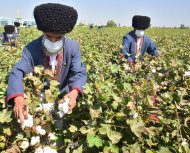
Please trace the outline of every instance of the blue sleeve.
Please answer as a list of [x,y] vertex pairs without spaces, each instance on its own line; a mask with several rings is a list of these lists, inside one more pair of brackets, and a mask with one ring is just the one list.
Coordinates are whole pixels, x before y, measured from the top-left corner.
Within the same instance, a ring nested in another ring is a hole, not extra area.
[[2,38],[1,42],[4,43],[4,37],[3,32],[0,36],[1,38],[2,36],[1,40]]
[[158,49],[156,45],[149,39],[148,41],[150,42],[148,43],[149,45],[147,49],[147,53],[153,56],[158,56]]
[[122,42],[123,48],[121,51],[121,52],[124,56],[129,62],[134,62],[131,56],[131,53],[129,51],[129,45],[130,47],[129,41],[126,35],[125,37],[124,35],[123,40],[123,44]]
[[32,72],[33,68],[32,66],[33,64],[31,55],[27,49],[25,48],[24,48],[21,60],[17,63],[14,66],[9,76],[8,82],[7,95],[7,99],[6,101],[8,102],[14,98],[18,96],[23,96],[24,92],[23,81],[23,77],[24,77],[26,73],[28,73]]
[[69,89],[70,91],[74,89],[75,89],[81,93],[82,95],[83,91],[83,87],[85,84],[87,80],[87,73],[85,68],[81,60],[80,50],[79,48],[79,44],[78,47],[74,48],[74,50],[72,54],[72,57],[70,69],[70,74],[68,82]]

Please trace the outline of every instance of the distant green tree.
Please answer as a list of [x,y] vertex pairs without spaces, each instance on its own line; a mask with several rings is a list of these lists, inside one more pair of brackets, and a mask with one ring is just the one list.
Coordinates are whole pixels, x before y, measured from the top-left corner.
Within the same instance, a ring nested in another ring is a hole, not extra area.
[[117,25],[113,20],[109,20],[106,25],[108,27],[117,27]]

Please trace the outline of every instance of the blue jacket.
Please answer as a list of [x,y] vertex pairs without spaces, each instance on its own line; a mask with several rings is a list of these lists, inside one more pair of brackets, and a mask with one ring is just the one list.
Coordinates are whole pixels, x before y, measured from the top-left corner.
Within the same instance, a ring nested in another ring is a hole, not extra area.
[[[6,34],[6,32],[3,32],[1,35],[2,39],[2,43],[4,43],[8,42],[8,38]],[[13,40],[18,39],[18,38],[17,34],[13,33],[13,36],[10,38]]]
[[[135,62],[136,50],[136,46],[135,48],[136,44],[135,41],[136,37],[134,31],[129,32],[127,35],[126,34],[123,38],[123,41],[122,45],[125,47],[121,50],[121,52],[124,56],[129,62]],[[157,46],[152,42],[148,36],[144,35],[143,38],[143,40],[142,47],[140,51],[141,53],[141,57],[140,55],[139,59],[142,60],[142,58],[146,52],[151,55],[153,56],[157,56],[158,55]]]
[[[74,89],[78,90],[81,94],[83,91],[83,86],[85,85],[87,78],[87,73],[85,68],[81,61],[80,51],[80,47],[78,43],[76,41],[68,39],[69,38],[64,38],[64,48],[63,46],[64,52],[62,53],[62,57],[63,61],[61,65],[60,71],[60,75],[57,79],[60,83],[60,91],[63,92],[67,90],[69,88],[70,91]],[[42,45],[42,36],[25,46],[23,50],[22,58],[19,62],[15,64],[11,73],[10,74],[8,82],[7,97],[7,101],[9,101],[18,96],[23,96],[24,93],[23,80],[24,75],[33,71],[34,66],[41,65],[45,66],[44,53]]]

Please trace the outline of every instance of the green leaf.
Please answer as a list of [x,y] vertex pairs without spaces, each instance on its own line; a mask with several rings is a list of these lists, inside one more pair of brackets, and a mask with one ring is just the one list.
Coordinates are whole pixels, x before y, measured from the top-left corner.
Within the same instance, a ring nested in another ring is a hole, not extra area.
[[71,126],[70,124],[69,131],[73,133],[77,131],[78,130],[76,126],[72,125]]
[[80,147],[73,151],[73,153],[83,153],[83,145],[80,146]]
[[50,86],[57,87],[60,83],[55,80],[51,80],[50,82]]
[[122,138],[122,134],[116,131],[110,131],[107,135],[110,140],[111,140],[112,144],[117,144],[120,140]]
[[3,131],[3,133],[9,136],[13,133],[11,131],[10,128],[4,128]]
[[130,125],[131,130],[137,137],[141,137],[143,132],[145,132],[144,125],[145,124],[141,121],[138,122],[137,120],[133,120],[135,121],[131,121],[130,123],[131,127]]
[[82,126],[79,131],[83,134],[86,134],[87,132],[87,130],[85,126]]
[[149,149],[145,151],[147,152],[145,153],[156,153],[154,152]]
[[89,146],[90,147],[94,147],[95,146],[99,148],[100,147],[104,144],[103,143],[102,139],[98,136],[92,135],[88,135],[87,138],[87,142]]
[[7,123],[11,121],[12,121],[11,115],[12,113],[12,111],[7,111],[7,109],[4,109],[4,110],[0,112],[0,123]]
[[159,149],[159,153],[171,153],[168,148],[164,147],[162,147]]
[[152,126],[153,127],[146,128],[146,129],[150,135],[155,136],[159,134],[158,130],[156,129],[158,128],[156,128]]
[[106,153],[119,153],[119,148],[117,146],[113,145],[109,147],[106,146],[106,148],[105,146],[103,152]]
[[92,119],[94,119],[99,118],[100,114],[100,112],[99,111],[94,109],[90,109],[90,115]]

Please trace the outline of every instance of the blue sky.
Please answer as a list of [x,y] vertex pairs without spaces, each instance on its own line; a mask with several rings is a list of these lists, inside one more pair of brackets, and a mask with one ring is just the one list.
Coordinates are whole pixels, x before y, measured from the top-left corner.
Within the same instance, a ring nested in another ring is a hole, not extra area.
[[154,26],[178,26],[181,24],[185,24],[186,26],[190,26],[190,0],[138,0],[134,1],[130,0],[10,0],[1,1],[0,10],[0,17],[16,17],[18,8],[19,8],[20,12],[20,17],[30,19],[33,17],[33,10],[35,6],[43,3],[52,2],[56,2],[72,6],[77,9],[79,16],[78,22],[83,22],[86,24],[92,23],[97,24],[105,24],[109,20],[113,20],[117,23],[119,23],[122,25],[131,26],[131,20],[134,15],[146,15],[151,17],[151,24]]

